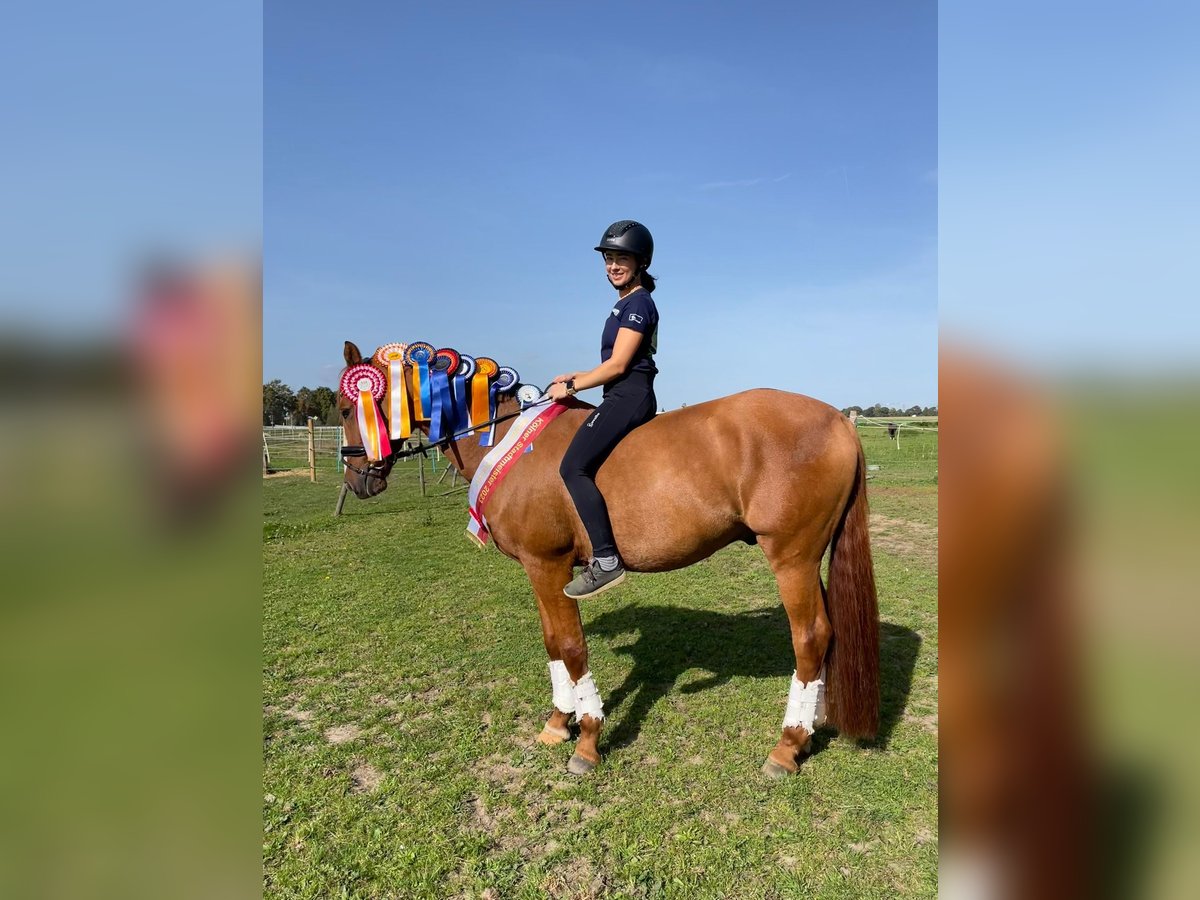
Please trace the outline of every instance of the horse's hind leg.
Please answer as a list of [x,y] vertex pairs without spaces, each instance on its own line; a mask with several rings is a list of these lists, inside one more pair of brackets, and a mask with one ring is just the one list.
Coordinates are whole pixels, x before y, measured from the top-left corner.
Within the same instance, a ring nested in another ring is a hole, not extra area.
[[561,591],[571,578],[571,563],[569,559],[527,561],[524,565],[536,595],[546,651],[549,656],[554,707],[537,740],[544,744],[559,744],[570,736],[568,725],[581,698],[585,711],[579,718],[580,737],[568,767],[575,774],[583,774],[595,767],[600,761],[597,745],[603,718],[602,704],[591,680],[588,668],[588,654],[577,603],[564,595]]
[[774,777],[797,772],[801,756],[810,749],[812,733],[824,718],[824,692],[822,670],[831,635],[831,628],[825,612],[818,562],[798,562],[793,559],[774,559],[769,544],[764,547],[775,573],[783,604],[788,616],[796,664],[795,673],[791,680],[787,708],[779,741],[770,752],[762,770],[765,774]]

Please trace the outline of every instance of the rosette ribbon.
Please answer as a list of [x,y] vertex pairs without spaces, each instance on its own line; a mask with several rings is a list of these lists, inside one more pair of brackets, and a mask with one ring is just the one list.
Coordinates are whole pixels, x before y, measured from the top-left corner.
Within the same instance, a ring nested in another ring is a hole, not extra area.
[[514,368],[507,366],[500,366],[496,380],[497,393],[508,393],[516,390],[520,380],[520,376]]
[[[497,417],[498,397],[500,391],[500,387],[496,382],[490,385],[489,394],[489,419],[493,420]],[[497,431],[498,423],[492,420],[481,440],[479,445],[490,447],[494,445]]]
[[[507,366],[500,366],[493,389],[493,408],[498,409],[499,395],[514,393],[517,389],[520,378],[519,374],[514,368]],[[495,423],[492,427],[491,439],[494,444],[495,438]],[[532,450],[532,443],[525,449]]]
[[455,412],[455,431],[466,434],[471,434],[471,414],[468,399],[468,383],[475,370],[475,358],[460,353],[460,363],[458,369],[451,379],[451,389]]
[[[499,366],[493,359],[479,356],[476,360],[476,371],[471,381],[471,412],[473,428],[480,428],[494,417],[494,394],[489,388],[491,379],[498,374]],[[491,446],[494,428],[482,434],[480,446]]]
[[413,397],[415,419],[430,421],[432,406],[432,393],[430,375],[430,365],[434,359],[435,351],[431,344],[424,342],[413,342],[408,345],[405,360],[413,367],[414,373]]
[[386,383],[383,373],[376,367],[365,363],[348,368],[342,377],[340,387],[344,396],[355,402],[360,439],[369,460],[378,461],[390,455],[392,450],[388,435],[388,429],[377,402],[386,394]]
[[377,362],[386,367],[388,374],[388,400],[390,435],[391,440],[404,440],[412,435],[412,416],[410,406],[408,380],[405,369],[404,360],[407,345],[400,343],[389,343],[376,350],[375,358]]
[[429,373],[432,402],[430,410],[430,423],[429,440],[437,443],[448,433],[453,433],[454,416],[449,376],[450,371],[457,370],[459,363],[458,352],[448,349],[436,351]]

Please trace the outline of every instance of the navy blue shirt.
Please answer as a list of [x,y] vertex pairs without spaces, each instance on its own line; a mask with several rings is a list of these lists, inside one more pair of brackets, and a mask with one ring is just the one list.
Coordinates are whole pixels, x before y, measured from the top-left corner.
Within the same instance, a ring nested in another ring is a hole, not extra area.
[[606,321],[601,341],[601,361],[605,362],[611,358],[619,328],[629,328],[641,334],[642,338],[628,373],[638,372],[653,375],[658,371],[653,359],[657,346],[659,315],[650,293],[642,287],[616,303]]

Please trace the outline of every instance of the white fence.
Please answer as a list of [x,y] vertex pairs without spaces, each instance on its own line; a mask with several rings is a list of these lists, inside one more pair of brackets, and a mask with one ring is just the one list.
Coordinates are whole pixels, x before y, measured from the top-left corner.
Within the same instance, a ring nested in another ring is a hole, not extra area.
[[[264,469],[270,471],[309,468],[309,429],[305,426],[263,426],[263,443]],[[339,452],[344,443],[343,432],[341,426],[315,426],[312,430],[312,445],[316,470],[340,471],[342,466]]]

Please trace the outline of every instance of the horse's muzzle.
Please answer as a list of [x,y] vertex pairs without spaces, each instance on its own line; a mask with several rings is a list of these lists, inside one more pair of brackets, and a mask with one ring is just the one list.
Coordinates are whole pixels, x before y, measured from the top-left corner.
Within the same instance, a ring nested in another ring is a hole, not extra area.
[[349,460],[357,458],[366,458],[366,451],[362,446],[349,445],[341,447],[341,454],[345,467],[359,476],[357,485],[350,481],[351,488],[359,499],[366,499],[383,492],[387,485],[386,479],[391,467],[388,461],[367,461],[365,466],[356,465]]

